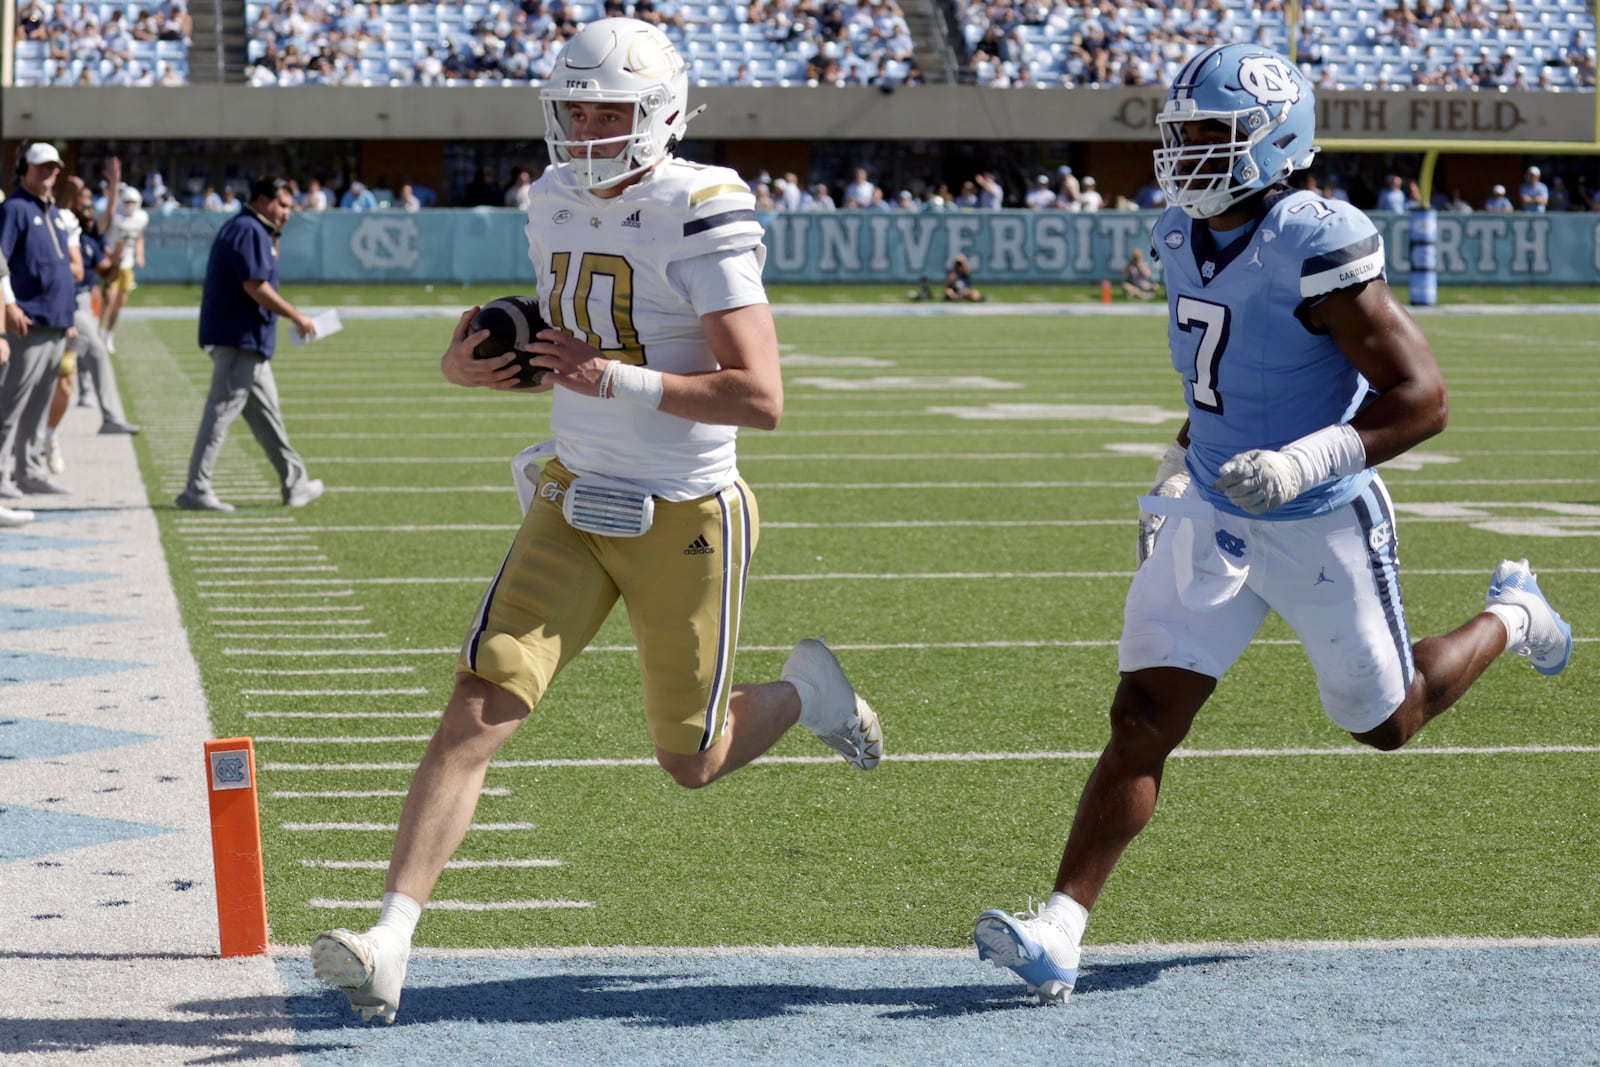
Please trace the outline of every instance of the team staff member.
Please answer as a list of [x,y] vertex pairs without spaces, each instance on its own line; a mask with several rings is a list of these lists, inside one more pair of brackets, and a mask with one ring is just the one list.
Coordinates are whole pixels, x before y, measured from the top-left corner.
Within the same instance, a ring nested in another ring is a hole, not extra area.
[[[24,509],[8,508],[0,504],[0,528],[24,526],[35,520],[34,512]],[[3,257],[0,257],[0,292],[4,292],[4,303],[12,303],[9,268]],[[5,370],[10,358],[10,343],[0,334],[0,380],[4,377]]]
[[309,477],[303,460],[290,444],[280,413],[275,380],[269,365],[275,351],[278,315],[288,317],[303,335],[314,336],[314,324],[278,292],[277,240],[293,209],[291,193],[283,179],[264,176],[251,184],[249,205],[219,229],[212,246],[204,282],[199,325],[199,343],[213,359],[213,377],[191,457],[185,490],[174,501],[182,509],[227,512],[235,508],[214,496],[212,476],[231,422],[241,414],[279,475],[284,505],[299,507],[312,502],[324,492],[323,482]]
[[13,354],[0,381],[0,499],[15,499],[27,494],[65,494],[71,491],[51,478],[42,455],[34,445],[46,427],[49,406],[75,315],[75,286],[81,278],[81,261],[72,235],[76,227],[53,202],[53,190],[63,162],[53,144],[38,141],[23,149],[18,160],[18,181],[12,195],[0,206],[0,252],[11,268],[11,291],[5,294],[5,334]]
[[[526,228],[542,312],[551,323],[528,348],[553,379],[553,458],[531,472],[524,522],[467,632],[451,699],[415,776],[403,809],[378,923],[366,933],[332,930],[314,940],[311,959],[319,978],[345,992],[356,1011],[392,1022],[400,1000],[414,926],[443,869],[469,828],[490,759],[539,702],[556,673],[587,645],[620,597],[626,603],[638,649],[647,722],[658,764],[681,786],[701,788],[760,757],[797,721],[860,770],[876,766],[883,747],[877,715],[854,691],[832,653],[818,640],[801,640],[773,683],[734,684],[733,671],[743,588],[759,527],[754,497],[736,469],[737,428],[772,429],[780,419],[783,397],[776,331],[760,275],[764,251],[751,193],[735,172],[672,158],[688,120],[686,63],[662,31],[633,18],[592,21],[566,43],[542,94],[552,165],[533,187]],[[485,332],[470,332],[471,311],[459,320],[441,365],[447,379],[465,386],[513,387],[512,354],[491,362],[471,358]]]

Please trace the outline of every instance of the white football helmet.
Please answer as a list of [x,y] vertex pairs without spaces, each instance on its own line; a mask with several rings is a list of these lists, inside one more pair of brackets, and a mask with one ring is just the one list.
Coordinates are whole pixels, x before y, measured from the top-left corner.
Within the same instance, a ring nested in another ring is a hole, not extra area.
[[[688,64],[663,31],[645,22],[629,18],[604,18],[588,24],[565,44],[541,94],[546,126],[545,139],[553,162],[572,164],[563,172],[569,181],[583,188],[606,188],[646,171],[668,156],[680,142],[691,114],[687,108]],[[568,107],[573,102],[631,104],[635,110],[630,134],[591,142],[572,139]],[[611,156],[590,155],[594,147],[621,144],[621,151]]]

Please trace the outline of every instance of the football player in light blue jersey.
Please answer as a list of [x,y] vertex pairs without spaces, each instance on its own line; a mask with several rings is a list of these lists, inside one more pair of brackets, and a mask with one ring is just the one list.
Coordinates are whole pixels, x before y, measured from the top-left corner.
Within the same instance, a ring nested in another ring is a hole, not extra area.
[[1151,496],[1142,499],[1137,571],[1128,593],[1109,741],[1085,786],[1049,901],[1032,916],[985,911],[974,930],[980,958],[1014,971],[1043,1002],[1064,1002],[1074,986],[1086,919],[1119,857],[1153,815],[1165,760],[1271,610],[1293,627],[1314,666],[1325,714],[1359,741],[1382,750],[1397,749],[1460,697],[1501,653],[1514,649],[1543,674],[1559,674],[1572,654],[1571,628],[1548,604],[1525,560],[1502,562],[1491,577],[1484,611],[1447,635],[1411,642],[1403,609],[1393,507],[1375,467],[1445,429],[1445,387],[1425,336],[1385,283],[1383,244],[1371,221],[1347,205],[1283,183],[1312,162],[1315,112],[1310,84],[1286,58],[1254,44],[1231,44],[1200,52],[1177,75],[1158,119],[1163,144],[1154,154],[1157,179],[1170,205],[1154,225],[1152,245],[1165,265],[1172,364],[1183,382],[1190,416],[1163,458]]

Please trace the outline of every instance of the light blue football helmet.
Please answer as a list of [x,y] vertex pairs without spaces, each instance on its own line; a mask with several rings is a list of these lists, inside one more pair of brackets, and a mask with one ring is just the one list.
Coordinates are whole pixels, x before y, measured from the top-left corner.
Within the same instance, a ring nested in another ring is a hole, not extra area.
[[[1309,166],[1317,149],[1312,143],[1315,133],[1315,101],[1310,83],[1285,56],[1258,45],[1244,43],[1213,47],[1193,57],[1176,77],[1157,121],[1164,145],[1154,151],[1155,175],[1169,205],[1179,206],[1190,216],[1201,220],[1221,214],[1258,190],[1285,179],[1295,171]],[[1183,143],[1185,124],[1216,120],[1232,131],[1231,141]]]

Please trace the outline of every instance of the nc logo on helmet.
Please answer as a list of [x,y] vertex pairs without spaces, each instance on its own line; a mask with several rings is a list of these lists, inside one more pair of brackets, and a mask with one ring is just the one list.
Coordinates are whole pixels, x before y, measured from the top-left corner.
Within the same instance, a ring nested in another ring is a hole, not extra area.
[[1241,87],[1263,105],[1282,103],[1296,103],[1301,99],[1302,91],[1300,81],[1286,62],[1274,56],[1254,55],[1241,60],[1239,75]]

